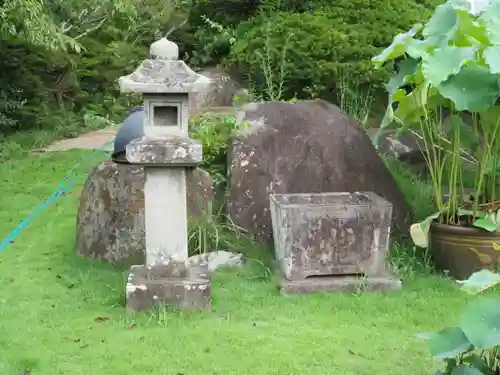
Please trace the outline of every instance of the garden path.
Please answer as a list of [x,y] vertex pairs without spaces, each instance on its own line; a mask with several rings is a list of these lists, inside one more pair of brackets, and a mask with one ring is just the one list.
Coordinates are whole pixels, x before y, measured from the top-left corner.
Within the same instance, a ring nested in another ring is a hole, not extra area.
[[113,146],[110,142],[114,140],[118,127],[111,127],[82,134],[75,138],[65,139],[57,141],[44,148],[35,150],[33,151],[36,153],[66,151],[75,149],[96,150],[101,149],[105,151],[111,151]]
[[[82,134],[75,138],[59,140],[51,144],[44,148],[33,150],[33,153],[55,152],[62,151],[66,151],[76,149],[112,151],[113,146],[109,143],[114,140],[119,125]],[[234,115],[235,111],[233,107],[209,107],[192,110],[192,116],[200,116],[207,113],[210,113],[222,115]]]

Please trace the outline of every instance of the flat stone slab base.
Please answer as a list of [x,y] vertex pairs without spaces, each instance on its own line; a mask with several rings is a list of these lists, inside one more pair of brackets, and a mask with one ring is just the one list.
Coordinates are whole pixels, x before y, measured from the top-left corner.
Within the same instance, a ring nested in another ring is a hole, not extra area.
[[280,292],[285,295],[321,292],[365,292],[388,291],[396,291],[401,289],[402,285],[400,280],[392,276],[378,278],[372,277],[340,276],[327,276],[323,277],[313,277],[300,281],[292,281],[288,280],[283,277],[280,281]]
[[199,266],[179,271],[178,269],[172,270],[172,265],[166,265],[153,267],[141,266],[132,266],[130,272],[126,287],[126,309],[133,313],[145,311],[157,306],[166,305],[178,308],[192,310],[209,309],[211,305],[211,281],[207,274],[207,266]]

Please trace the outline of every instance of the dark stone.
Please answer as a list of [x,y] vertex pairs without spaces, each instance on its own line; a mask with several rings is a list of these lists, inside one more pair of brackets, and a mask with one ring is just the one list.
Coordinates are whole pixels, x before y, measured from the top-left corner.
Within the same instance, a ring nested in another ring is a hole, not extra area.
[[124,163],[128,163],[125,156],[126,146],[133,140],[142,138],[144,134],[143,127],[144,113],[144,109],[141,107],[132,110],[119,129],[114,140],[114,150],[111,158],[116,162]]
[[397,130],[393,129],[384,129],[380,137],[378,144],[375,144],[376,136],[379,131],[380,130],[376,128],[365,129],[367,133],[379,152],[379,153],[390,156],[407,164],[415,172],[420,173],[426,171],[427,167],[425,158],[420,147],[424,147],[424,143],[415,135],[409,132],[398,134]]
[[236,223],[260,239],[269,242],[272,237],[271,219],[269,209],[269,194],[372,191],[393,204],[393,219],[392,228],[407,232],[411,221],[410,208],[394,178],[381,159],[368,136],[354,120],[344,115],[338,107],[323,100],[314,100],[294,103],[276,102],[244,105],[237,118],[250,123],[249,127],[243,127],[241,134],[233,140],[228,157],[230,174],[227,208],[229,214]]
[[[80,197],[80,202],[77,219],[77,253],[81,256],[100,259],[113,263],[123,264],[128,266],[145,263],[144,184],[145,177],[143,168],[138,166],[123,164],[118,164],[112,161],[105,161],[94,168],[88,177]],[[186,169],[187,189],[187,203],[188,215],[195,216],[210,213],[213,194],[211,176],[204,170],[198,168]]]
[[157,265],[149,267],[145,266],[132,266],[126,286],[126,306],[128,311],[133,312],[140,312],[148,310],[159,305],[165,305],[183,309],[196,310],[210,308],[211,304],[211,284],[207,267],[202,271],[198,268],[187,268],[185,262],[177,262],[172,260],[161,265]]
[[229,107],[233,105],[233,100],[235,95],[242,87],[240,83],[238,82],[225,72],[217,68],[207,68],[197,72],[200,74],[211,79],[211,83],[207,89],[202,92],[191,93],[189,97],[189,107],[192,109],[197,109],[213,107]]

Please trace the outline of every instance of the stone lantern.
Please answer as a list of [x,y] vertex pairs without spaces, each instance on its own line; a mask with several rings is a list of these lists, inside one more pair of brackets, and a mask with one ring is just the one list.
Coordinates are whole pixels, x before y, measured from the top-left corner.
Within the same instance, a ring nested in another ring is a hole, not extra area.
[[144,61],[132,74],[119,78],[120,92],[134,92],[143,94],[145,116],[144,121],[144,138],[131,141],[126,148],[126,158],[130,163],[144,167],[145,173],[144,199],[145,203],[145,219],[146,265],[132,266],[126,288],[127,308],[134,312],[148,309],[159,303],[163,303],[196,309],[210,306],[211,286],[204,266],[188,266],[188,238],[186,196],[186,169],[195,167],[202,162],[202,144],[188,137],[188,101],[189,93],[203,90],[210,83],[209,79],[194,72],[182,61],[178,59],[178,48],[176,44],[163,38],[150,46],[150,58]]

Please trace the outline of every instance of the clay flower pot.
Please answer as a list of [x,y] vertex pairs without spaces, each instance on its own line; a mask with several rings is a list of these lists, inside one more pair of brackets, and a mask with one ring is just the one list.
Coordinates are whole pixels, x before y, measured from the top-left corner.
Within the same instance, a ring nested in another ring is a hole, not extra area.
[[460,280],[466,279],[473,273],[482,269],[499,267],[500,263],[500,251],[494,249],[494,244],[500,244],[500,232],[489,232],[481,229],[470,227],[462,227],[436,223],[432,223],[430,230],[430,250],[438,268],[449,271],[450,276]]

